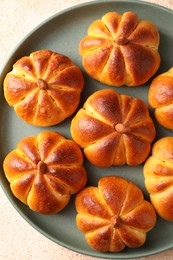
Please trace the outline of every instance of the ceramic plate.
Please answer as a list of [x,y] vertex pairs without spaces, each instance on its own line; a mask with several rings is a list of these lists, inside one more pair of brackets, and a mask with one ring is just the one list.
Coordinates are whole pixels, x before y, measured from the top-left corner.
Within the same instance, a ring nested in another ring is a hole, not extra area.
[[[71,138],[69,128],[72,116],[57,126],[46,128],[35,127],[27,124],[17,117],[13,109],[8,106],[3,97],[3,80],[7,72],[11,70],[14,62],[21,57],[29,54],[34,51],[42,49],[50,49],[68,56],[82,69],[85,79],[85,85],[81,99],[81,105],[91,93],[97,90],[105,88],[112,88],[97,82],[88,77],[82,68],[81,62],[81,58],[78,51],[78,44],[82,37],[86,35],[88,27],[93,20],[100,18],[106,13],[110,11],[115,11],[121,13],[132,10],[137,13],[140,19],[146,19],[151,21],[158,27],[160,34],[160,45],[159,49],[161,56],[161,65],[157,73],[161,73],[172,67],[173,39],[172,27],[173,15],[172,11],[158,6],[143,2],[120,0],[122,1],[96,1],[73,7],[55,15],[43,23],[29,34],[16,48],[9,59],[4,68],[1,75],[1,91],[0,95],[1,101],[0,130],[1,153],[0,157],[1,163],[8,152],[15,148],[18,141],[27,136],[32,135],[36,135],[44,130],[58,131],[68,138]],[[51,216],[46,216],[38,214],[32,211],[13,196],[10,190],[9,185],[1,168],[1,184],[8,198],[19,213],[34,227],[48,238],[61,245],[77,252],[93,256],[111,259],[116,258],[132,258],[145,256],[157,253],[173,247],[173,223],[158,218],[155,228],[147,234],[147,239],[145,245],[138,249],[131,249],[127,248],[123,251],[119,253],[102,253],[95,251],[86,244],[83,234],[77,229],[75,221],[76,213],[73,196],[69,204],[61,213]],[[136,167],[131,167],[127,166],[119,167],[102,168],[96,167],[85,161],[85,166],[88,172],[88,185],[97,185],[99,178],[103,176],[114,175],[121,176],[132,181],[142,189],[146,198],[149,198],[144,186],[143,171],[143,165]],[[142,98],[147,104],[147,95],[150,82],[140,87],[123,87],[116,89],[119,93],[127,94],[131,96]],[[156,123],[157,133],[156,140],[167,135],[173,135],[172,131],[166,130]]]

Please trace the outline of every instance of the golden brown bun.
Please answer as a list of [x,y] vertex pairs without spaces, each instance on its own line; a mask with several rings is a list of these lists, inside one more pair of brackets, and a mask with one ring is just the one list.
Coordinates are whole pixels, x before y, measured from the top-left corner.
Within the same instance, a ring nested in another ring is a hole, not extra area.
[[99,188],[90,186],[85,188],[77,194],[75,203],[78,214],[77,213],[76,222],[78,227],[85,235],[87,243],[96,250],[106,252],[106,251],[117,252],[122,251],[125,247],[125,246],[133,248],[141,247],[145,243],[146,237],[146,233],[153,228],[156,222],[156,214],[152,205],[144,199],[142,191],[133,183],[122,178],[113,176],[109,176],[107,177],[103,177],[99,180],[98,187]]
[[168,136],[160,139],[154,144],[152,150],[152,154],[147,160],[144,166],[144,172],[145,182],[146,188],[150,194],[151,201],[157,212],[161,217],[167,220],[173,221],[173,137]]
[[33,53],[28,56],[23,57],[16,62],[13,66],[13,70],[8,73],[4,81],[4,94],[7,101],[10,106],[13,106],[18,116],[28,123],[37,126],[47,126],[54,125],[59,123],[71,115],[76,110],[80,100],[80,94],[83,88],[84,80],[81,70],[66,56],[47,50],[41,50]]
[[119,87],[123,85],[133,86],[137,86],[144,83],[152,77],[159,67],[160,63],[160,56],[158,52],[159,40],[159,33],[154,24],[146,20],[138,20],[138,16],[132,12],[126,12],[122,15],[115,12],[109,12],[103,16],[101,20],[97,20],[92,23],[88,29],[88,35],[82,39],[79,45],[79,50],[83,60],[83,65],[87,73],[93,78],[103,83],[114,86]]
[[155,116],[158,122],[164,127],[173,130],[173,66],[171,69],[164,73],[156,77],[152,82],[149,89],[148,96],[148,100],[151,107],[155,109]]
[[89,97],[82,108],[77,113],[73,119],[71,125],[71,133],[72,137],[84,150],[85,155],[90,162],[98,166],[105,167],[113,165],[122,165],[126,164],[131,165],[137,165],[142,163],[148,157],[151,147],[151,143],[155,137],[155,126],[149,114],[146,104],[140,99],[124,95],[120,95],[114,90],[105,89],[103,90],[97,91]]
[[45,131],[37,136],[26,137],[19,142],[15,150],[11,151],[6,157],[3,164],[4,171],[7,178],[10,183],[10,186],[13,193],[18,199],[29,206],[34,211],[44,214],[54,214],[62,210],[68,203],[72,194],[76,193],[85,186],[87,178],[86,172],[83,166],[83,156],[81,151],[77,144],[71,140],[67,140],[63,136],[56,132]]

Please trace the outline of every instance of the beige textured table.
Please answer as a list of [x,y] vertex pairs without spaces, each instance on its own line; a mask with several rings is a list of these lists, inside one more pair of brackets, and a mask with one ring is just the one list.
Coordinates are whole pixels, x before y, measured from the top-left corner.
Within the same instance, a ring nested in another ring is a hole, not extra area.
[[[69,260],[73,259],[78,260],[94,260],[98,258],[91,257],[76,253],[64,248],[49,240],[38,232],[32,227],[20,216],[7,199],[1,188],[0,189],[0,260],[9,260],[13,259],[16,260],[48,260],[46,259],[55,260]],[[7,58],[15,47],[23,37],[44,20],[50,16],[68,7],[81,3],[88,2],[87,0],[64,0],[66,1],[58,0],[0,0],[0,71],[3,66]],[[169,259],[173,259],[173,249],[152,256],[141,258],[141,260],[148,259],[153,260],[160,259],[164,260]],[[173,0],[148,0],[148,2],[152,2],[173,9]]]

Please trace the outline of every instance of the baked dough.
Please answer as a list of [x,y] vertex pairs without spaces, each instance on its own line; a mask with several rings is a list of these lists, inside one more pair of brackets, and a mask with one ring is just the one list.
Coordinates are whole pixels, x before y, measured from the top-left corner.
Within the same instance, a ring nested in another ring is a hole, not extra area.
[[84,82],[83,76],[81,70],[67,57],[61,54],[56,53],[50,50],[40,50],[30,54],[30,56],[26,56],[19,59],[13,66],[13,70],[6,75],[4,82],[4,92],[5,98],[9,105],[13,107],[18,116],[31,125],[40,126],[51,126],[59,123],[74,113],[78,106],[80,99],[80,94],[83,88]]
[[155,116],[159,124],[166,128],[173,130],[173,66],[172,68],[165,72],[157,76],[152,82],[149,89],[148,96],[148,100],[151,107],[154,108],[155,112]]
[[97,187],[90,186],[85,188],[76,195],[76,208],[78,213],[76,218],[76,222],[79,229],[81,231],[85,234],[85,239],[90,246],[96,250],[104,252],[110,251],[113,252],[117,252],[122,251],[125,247],[136,248],[140,247],[146,242],[146,233],[153,228],[156,222],[156,214],[154,209],[150,202],[144,200],[142,191],[133,183],[120,177],[112,176],[107,176],[100,179]]
[[82,109],[80,109],[72,120],[71,127],[71,134],[74,141],[78,143],[81,148],[83,148],[86,158],[92,163],[101,167],[107,167],[113,165],[122,165],[126,164],[135,166],[144,162],[150,153],[151,143],[154,139],[156,133],[154,124],[151,118],[146,104],[141,99],[135,98],[125,95],[119,95],[116,91],[108,89],[97,91],[87,99]]
[[7,155],[4,160],[3,166],[6,177],[10,183],[10,186],[13,193],[19,200],[28,205],[30,209],[42,214],[54,214],[59,212],[69,203],[71,195],[79,191],[86,185],[87,175],[85,168],[83,166],[83,156],[81,151],[77,144],[71,140],[66,139],[57,132],[44,131],[36,136],[30,136],[23,139],[18,143],[16,148]]
[[149,191],[151,201],[157,212],[162,218],[166,220],[173,221],[173,136],[168,136],[162,138],[155,142],[152,148],[152,154],[145,163],[144,168],[144,173],[146,189]]
[[109,12],[104,15],[101,20],[94,21],[88,28],[88,35],[81,39],[79,46],[79,51],[82,58],[83,67],[91,77],[105,84],[119,87],[123,85],[132,86],[138,86],[148,81],[156,72],[160,65],[160,56],[158,52],[159,40],[160,39],[158,30],[154,24],[146,20],[139,20],[137,15],[133,12],[126,12],[122,15],[116,12]]

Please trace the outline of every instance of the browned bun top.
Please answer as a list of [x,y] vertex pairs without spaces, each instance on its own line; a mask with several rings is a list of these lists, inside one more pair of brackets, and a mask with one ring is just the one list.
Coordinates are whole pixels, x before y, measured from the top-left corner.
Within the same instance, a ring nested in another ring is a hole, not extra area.
[[152,148],[152,154],[145,163],[144,168],[144,173],[146,189],[147,189],[150,195],[151,201],[157,212],[161,217],[169,221],[173,221],[173,136],[168,136],[162,138],[155,142]]
[[54,125],[59,123],[69,116],[76,110],[80,100],[80,94],[83,88],[84,82],[83,76],[81,70],[67,57],[61,54],[56,53],[49,50],[40,50],[30,54],[30,56],[26,56],[19,59],[13,66],[13,70],[8,73],[4,81],[4,94],[7,101],[10,106],[13,106],[18,116],[28,123],[37,126],[47,126]]
[[57,132],[44,131],[37,136],[32,136],[24,138],[18,143],[16,148],[7,155],[4,160],[3,166],[6,177],[10,183],[11,190],[16,197],[35,211],[44,214],[53,214],[62,210],[68,203],[72,194],[76,193],[86,185],[87,177],[85,168],[83,166],[83,156],[81,151],[77,144],[71,140],[66,139]]
[[76,218],[77,226],[85,235],[86,240],[90,246],[99,251],[105,252],[109,251],[114,252],[122,251],[126,247],[136,248],[141,246],[145,243],[146,237],[146,233],[153,228],[156,222],[156,214],[152,205],[144,199],[142,191],[133,183],[120,177],[114,176],[107,176],[100,179],[97,187],[90,186],[85,188],[77,194],[75,204],[76,202],[76,208],[78,213]]
[[72,138],[84,149],[84,153],[88,160],[98,166],[106,167],[113,165],[121,165],[125,164],[132,165],[137,165],[143,162],[147,157],[151,148],[151,143],[154,139],[156,133],[154,124],[151,118],[146,104],[141,99],[135,98],[125,95],[121,95],[113,90],[105,89],[103,90],[97,91],[89,97],[82,108],[77,113],[73,119],[71,125],[71,130]]
[[164,127],[173,130],[173,66],[172,68],[165,72],[157,76],[152,82],[149,89],[148,96],[148,100],[151,107],[155,109],[155,116],[158,122]]
[[160,56],[158,52],[159,40],[160,40],[159,33],[155,25],[149,21],[145,20],[139,20],[137,15],[133,12],[126,12],[122,15],[116,12],[109,12],[104,15],[101,20],[94,21],[88,28],[88,35],[81,40],[79,46],[79,50],[83,60],[83,65],[87,73],[93,78],[106,84],[119,87],[123,85],[133,86],[137,86],[144,83],[152,77],[157,70],[160,64]]

